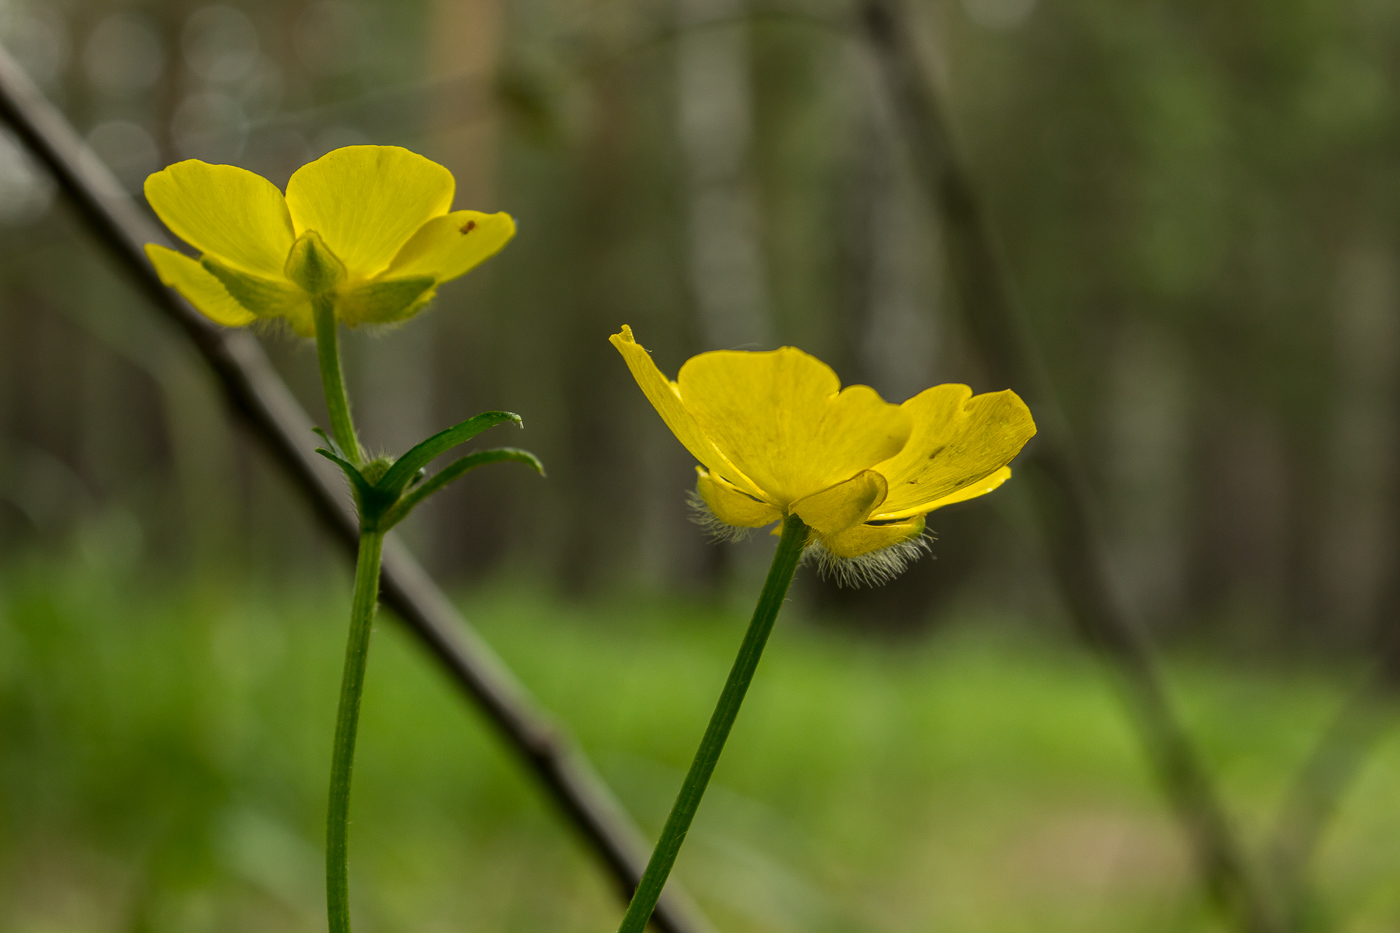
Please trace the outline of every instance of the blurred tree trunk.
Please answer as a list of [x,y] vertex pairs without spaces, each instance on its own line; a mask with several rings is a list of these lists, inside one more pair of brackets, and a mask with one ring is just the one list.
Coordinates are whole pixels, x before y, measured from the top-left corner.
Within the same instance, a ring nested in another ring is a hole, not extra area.
[[1190,378],[1184,355],[1173,338],[1136,317],[1121,316],[1115,326],[1103,414],[1103,470],[1108,531],[1126,591],[1133,604],[1140,607],[1145,622],[1158,630],[1177,621],[1183,608],[1186,532],[1194,504],[1188,495]]
[[678,33],[676,56],[677,125],[683,158],[687,234],[686,253],[688,280],[698,318],[701,340],[706,349],[736,348],[767,349],[772,339],[766,267],[762,249],[762,219],[752,173],[753,93],[747,22],[737,18],[743,11],[743,0],[677,0]]
[[560,517],[556,578],[568,593],[585,592],[598,584],[605,572],[622,570],[638,523],[639,485],[636,448],[617,415],[636,388],[607,338],[631,312],[622,246],[625,210],[634,180],[630,174],[627,84],[622,65],[611,63],[599,67],[590,83],[590,121],[575,157],[570,251],[562,273],[569,277],[567,300],[550,327],[559,373],[564,439],[561,462],[547,465],[566,498],[567,512]]
[[1396,524],[1393,517],[1397,499],[1394,466],[1400,453],[1394,426],[1400,418],[1397,403],[1400,332],[1400,279],[1392,249],[1372,235],[1350,245],[1342,253],[1334,302],[1335,360],[1340,382],[1333,406],[1330,438],[1323,438],[1328,454],[1322,486],[1324,525],[1314,546],[1325,600],[1324,619],[1349,642],[1361,642],[1378,609],[1387,579],[1395,575]]
[[[428,28],[429,81],[439,85],[454,81],[477,82],[489,88],[495,81],[501,54],[503,8],[500,0],[430,0]],[[495,108],[486,108],[468,114],[446,102],[433,117],[432,133],[435,158],[451,170],[457,180],[455,207],[495,211],[497,160],[500,130]],[[460,102],[461,95],[448,95],[443,100]]]
[[[763,248],[763,218],[753,164],[754,83],[749,23],[741,18],[745,0],[677,0],[673,13],[677,27],[674,60],[674,120],[680,156],[684,273],[700,351],[731,348],[770,349],[774,338],[767,266]],[[733,548],[706,541],[695,562],[683,547],[671,575],[683,582],[695,581],[712,590],[721,583],[733,559]],[[674,513],[672,505],[662,504],[663,515]]]

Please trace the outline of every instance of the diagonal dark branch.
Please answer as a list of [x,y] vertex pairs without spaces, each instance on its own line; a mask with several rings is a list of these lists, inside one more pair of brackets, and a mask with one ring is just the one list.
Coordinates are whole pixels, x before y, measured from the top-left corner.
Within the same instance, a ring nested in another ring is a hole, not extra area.
[[1187,831],[1209,897],[1250,933],[1276,933],[1280,928],[1253,877],[1212,780],[1169,702],[1160,672],[1134,618],[1114,589],[1090,491],[1047,376],[1021,315],[1006,268],[976,190],[958,152],[941,101],[911,39],[911,27],[895,0],[858,0],[861,23],[912,158],[917,179],[941,223],[949,255],[949,267],[968,332],[995,384],[1015,388],[1029,403],[1042,429],[1025,463],[1055,578],[1083,639],[1113,666],[1123,695],[1164,790]]
[[[321,522],[352,556],[358,534],[355,517],[346,509],[341,478],[312,451],[311,421],[271,366],[258,342],[249,333],[216,327],[160,282],[141,250],[145,242],[169,242],[5,51],[0,49],[0,114],[71,200],[85,223],[157,308],[185,333],[216,375],[226,397],[248,429],[285,472]],[[643,838],[568,733],[546,713],[486,643],[470,627],[407,550],[392,538],[385,546],[381,598],[494,727],[608,871],[624,901],[629,901],[646,863]],[[653,918],[662,933],[708,933],[709,925],[675,884],[669,886]]]
[[1377,672],[1352,694],[1333,716],[1294,777],[1277,817],[1268,853],[1276,888],[1289,896],[1287,907],[1295,927],[1303,924],[1311,902],[1308,874],[1315,854],[1336,811],[1376,744],[1395,723],[1394,703],[1399,685],[1389,675]]
[[1336,712],[1293,779],[1276,821],[1269,854],[1278,888],[1291,894],[1295,925],[1300,925],[1309,904],[1307,876],[1314,856],[1335,813],[1379,740],[1396,725],[1396,704],[1400,697],[1400,628],[1395,624],[1400,615],[1400,576],[1391,575],[1376,611],[1372,641],[1379,660],[1367,679]]

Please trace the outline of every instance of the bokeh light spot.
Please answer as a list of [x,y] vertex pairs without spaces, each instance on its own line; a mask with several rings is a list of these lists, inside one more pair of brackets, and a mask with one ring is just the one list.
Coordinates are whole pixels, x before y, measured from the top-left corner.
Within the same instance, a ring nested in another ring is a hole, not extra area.
[[108,16],[99,22],[88,37],[82,52],[83,71],[91,85],[100,92],[116,97],[130,96],[152,89],[164,71],[165,53],[159,34],[148,16],[131,12],[120,12]]
[[259,60],[260,45],[256,28],[243,11],[224,5],[213,5],[199,9],[187,18],[181,36],[181,48],[187,65],[194,73],[208,82],[223,84],[241,81],[251,73]]

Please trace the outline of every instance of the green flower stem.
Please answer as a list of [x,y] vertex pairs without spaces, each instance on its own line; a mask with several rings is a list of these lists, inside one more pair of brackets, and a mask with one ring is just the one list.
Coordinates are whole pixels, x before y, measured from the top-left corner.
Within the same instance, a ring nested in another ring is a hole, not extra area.
[[338,344],[337,321],[335,315],[335,298],[328,293],[313,297],[315,332],[319,365],[326,402],[328,407],[333,435],[344,456],[356,467],[363,465],[364,458],[350,413],[350,407],[343,379]]
[[327,908],[330,933],[350,933],[348,893],[348,855],[347,844],[349,801],[360,704],[366,670],[372,624],[378,600],[383,531],[367,530],[361,533],[355,579],[350,628],[337,715],[329,793],[326,851]]
[[752,619],[712,717],[650,860],[619,928],[619,933],[642,933],[655,907],[694,817],[744,698],[800,560],[808,535],[808,528],[795,514],[784,519],[781,538]]

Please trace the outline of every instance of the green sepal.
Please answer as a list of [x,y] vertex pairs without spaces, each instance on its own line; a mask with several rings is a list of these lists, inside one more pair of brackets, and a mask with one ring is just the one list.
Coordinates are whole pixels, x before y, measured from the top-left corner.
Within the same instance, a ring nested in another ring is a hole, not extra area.
[[290,315],[308,302],[308,296],[302,290],[289,282],[266,278],[232,268],[207,255],[200,260],[202,266],[222,283],[233,299],[256,316],[264,318]]
[[414,488],[384,513],[378,527],[387,530],[409,515],[418,504],[473,469],[490,463],[511,461],[524,463],[537,471],[542,476],[546,474],[538,457],[527,451],[514,448],[497,448],[478,452],[462,457]]
[[297,239],[289,252],[284,268],[285,276],[311,295],[319,295],[333,290],[347,278],[345,265],[328,247],[316,231],[308,230]]
[[430,276],[412,276],[370,282],[338,294],[336,308],[338,317],[348,324],[375,323],[390,323],[409,318],[433,297],[436,280]]
[[469,440],[488,428],[508,421],[523,425],[521,417],[511,412],[495,411],[480,414],[443,431],[423,441],[398,458],[388,472],[377,484],[377,490],[396,499],[410,483],[414,475],[439,455]]

